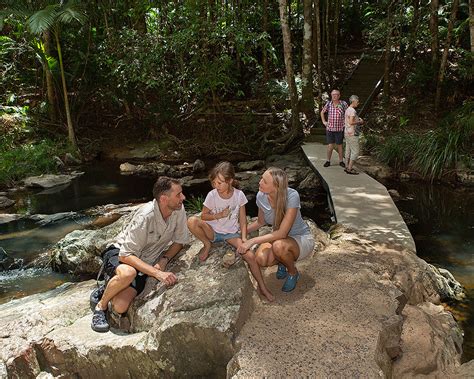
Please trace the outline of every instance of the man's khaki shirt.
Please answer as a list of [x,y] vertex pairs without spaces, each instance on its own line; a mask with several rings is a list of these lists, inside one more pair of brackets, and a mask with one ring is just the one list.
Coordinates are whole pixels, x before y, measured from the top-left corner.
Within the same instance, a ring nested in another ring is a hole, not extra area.
[[154,265],[163,251],[172,243],[187,244],[189,241],[189,232],[187,226],[187,219],[184,206],[179,210],[173,212],[166,221],[163,218],[157,202],[154,200],[143,205],[135,211],[130,222],[110,244],[120,249],[119,256],[125,256],[134,255],[150,265]]

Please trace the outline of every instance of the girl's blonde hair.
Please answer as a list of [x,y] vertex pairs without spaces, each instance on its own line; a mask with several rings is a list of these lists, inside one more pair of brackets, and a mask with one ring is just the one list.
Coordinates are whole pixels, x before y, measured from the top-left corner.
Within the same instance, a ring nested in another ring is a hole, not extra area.
[[209,179],[211,183],[216,179],[219,174],[223,177],[226,182],[231,181],[231,185],[235,188],[239,188],[239,183],[235,178],[235,171],[233,166],[230,162],[226,161],[225,161],[218,163],[211,171],[209,175]]
[[287,203],[288,181],[288,177],[285,171],[279,168],[275,167],[271,167],[266,170],[273,177],[273,184],[276,189],[276,194],[275,215],[273,225],[273,229],[275,230],[279,229],[281,223],[284,217],[286,210]]

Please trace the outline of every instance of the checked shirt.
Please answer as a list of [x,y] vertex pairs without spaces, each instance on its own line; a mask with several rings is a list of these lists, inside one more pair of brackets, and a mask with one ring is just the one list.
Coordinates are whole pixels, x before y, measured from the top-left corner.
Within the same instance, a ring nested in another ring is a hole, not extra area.
[[337,106],[336,106],[330,101],[326,103],[322,110],[324,113],[328,112],[328,120],[327,131],[336,132],[340,132],[344,130],[345,122],[345,112],[348,107],[347,103],[341,100]]

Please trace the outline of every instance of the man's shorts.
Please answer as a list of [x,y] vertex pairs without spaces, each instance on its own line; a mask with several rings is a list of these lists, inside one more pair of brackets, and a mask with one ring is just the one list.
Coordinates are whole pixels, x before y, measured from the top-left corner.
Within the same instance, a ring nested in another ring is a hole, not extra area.
[[210,242],[212,243],[223,242],[229,239],[238,238],[240,238],[241,237],[239,233],[222,233],[214,232],[214,239]]
[[315,245],[315,241],[313,235],[311,234],[307,234],[305,235],[289,236],[295,240],[298,246],[300,251],[299,254],[297,261],[299,261],[309,256],[313,251]]
[[[112,245],[107,248],[102,254],[103,261],[104,265],[104,272],[108,275],[109,279],[116,275],[116,268],[121,264],[119,260],[119,249]],[[137,275],[130,285],[133,288],[137,291],[137,295],[141,293],[145,286],[148,275],[147,275],[139,271]]]
[[344,131],[339,131],[341,132],[335,131],[330,131],[326,130],[326,139],[328,144],[332,144],[341,145],[343,142],[344,135]]

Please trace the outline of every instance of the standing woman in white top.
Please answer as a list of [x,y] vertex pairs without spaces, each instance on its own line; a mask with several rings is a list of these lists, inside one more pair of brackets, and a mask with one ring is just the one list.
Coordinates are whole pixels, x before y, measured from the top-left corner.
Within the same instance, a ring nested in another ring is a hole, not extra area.
[[268,234],[249,239],[238,248],[238,252],[244,252],[255,244],[259,244],[256,254],[257,263],[264,268],[278,264],[278,269],[276,275],[278,279],[286,279],[281,291],[290,292],[295,288],[299,277],[296,262],[310,255],[314,248],[315,242],[309,227],[302,218],[300,210],[300,199],[297,191],[288,187],[288,180],[286,172],[279,168],[271,167],[264,172],[259,183],[259,191],[257,195],[258,219],[247,228],[248,232],[256,230],[262,226],[268,224],[273,226],[273,231]]
[[354,162],[358,159],[360,147],[359,146],[359,133],[358,129],[364,122],[362,118],[358,117],[356,110],[359,104],[359,97],[355,95],[352,95],[349,100],[350,101],[350,105],[345,112],[345,124],[344,135],[346,143],[346,147],[345,156],[347,166],[345,170],[346,174],[356,175],[360,173],[353,168]]
[[[235,187],[238,183],[235,179],[235,173],[234,168],[230,162],[219,162],[210,173],[209,178],[214,189],[209,192],[204,202],[202,210],[201,217],[192,216],[188,220],[188,224],[189,230],[204,244],[199,253],[199,259],[203,262],[208,258],[212,243],[225,241],[227,243],[238,249],[247,238],[247,225],[245,205],[248,202],[243,192]],[[239,251],[242,257],[248,264],[251,272],[258,284],[258,291],[269,300],[272,301],[273,297],[266,287],[261,274],[260,268],[256,261],[255,256],[249,249]]]

